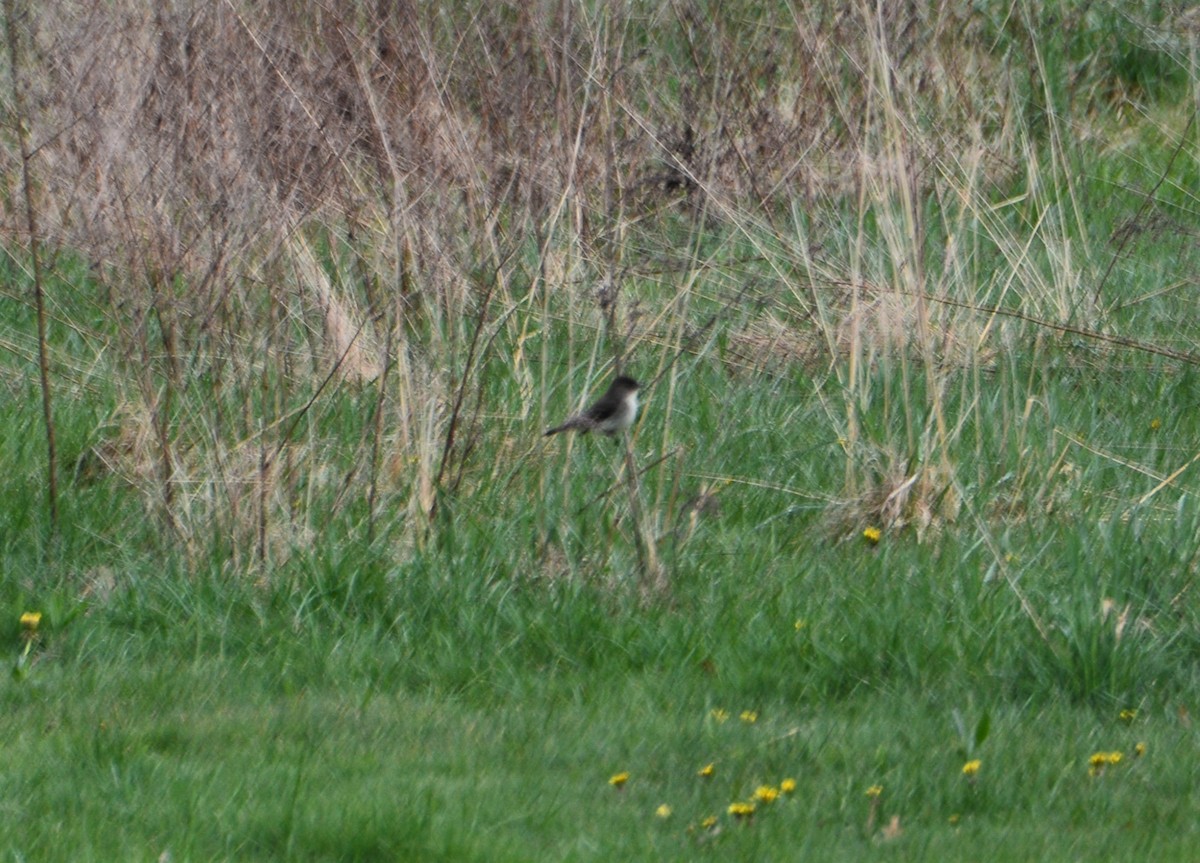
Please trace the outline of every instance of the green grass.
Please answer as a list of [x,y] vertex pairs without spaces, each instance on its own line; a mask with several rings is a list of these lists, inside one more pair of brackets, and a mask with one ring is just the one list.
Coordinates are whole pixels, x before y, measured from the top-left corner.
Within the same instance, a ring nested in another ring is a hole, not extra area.
[[[911,605],[875,564],[869,575],[834,599],[796,584],[791,599],[764,600],[764,584],[704,605],[698,614],[617,607],[589,591],[542,591],[540,597],[498,585],[470,587],[466,571],[446,582],[427,570],[397,588],[389,610],[307,581],[265,596],[244,587],[195,584],[186,593],[155,578],[140,596],[60,628],[49,619],[39,654],[25,681],[5,685],[3,728],[10,760],[4,778],[5,846],[24,859],[53,858],[69,847],[77,859],[154,859],[166,849],[177,859],[436,860],[793,858],[799,851],[829,860],[881,852],[897,859],[970,856],[982,841],[1000,858],[1125,859],[1144,852],[1169,860],[1194,843],[1195,732],[1179,712],[1190,703],[1183,695],[1117,702],[1139,709],[1131,724],[1119,721],[1117,703],[1098,706],[1057,695],[1048,681],[1031,681],[1020,696],[993,666],[1019,654],[1018,645],[997,643],[1022,629],[1021,620],[987,618],[951,572],[936,580],[947,593],[939,607],[907,619],[894,613]],[[728,804],[790,776],[797,789],[739,825],[724,813]],[[1113,749],[1126,753],[1123,762],[1089,778],[1088,756]],[[961,738],[956,715],[971,729],[986,713],[991,731],[977,747]],[[960,774],[968,754],[984,763],[973,784]],[[903,835],[881,840],[878,827],[898,815]],[[867,787],[884,786],[874,827]],[[933,578],[913,584],[908,591],[932,600]],[[607,780],[621,770],[632,776],[619,792]],[[710,814],[720,818],[715,834],[697,827]],[[711,762],[713,778],[696,775]]]
[[[598,583],[581,550],[578,576],[552,583],[512,566],[516,534],[533,527],[455,514],[455,549],[429,552],[402,566],[352,544],[298,554],[263,586],[210,569],[161,572],[134,558],[115,568],[111,597],[77,604],[81,575],[60,564],[5,579],[6,641],[18,652],[20,608],[47,610],[25,678],[3,683],[1,723],[6,745],[4,845],[22,859],[155,859],[166,849],[177,859],[415,860],[774,859],[852,859],[871,852],[911,860],[969,857],[986,843],[995,859],[1184,859],[1195,840],[1194,700],[1198,626],[1192,604],[1171,601],[1190,584],[1189,548],[1199,514],[1184,500],[1173,517],[1104,522],[1085,516],[1006,535],[1015,573],[1050,632],[1045,642],[1005,584],[987,577],[986,556],[954,531],[933,544],[887,535],[877,547],[858,539],[831,543],[812,515],[793,515],[757,529],[724,526],[676,569],[672,601],[645,605],[635,591]],[[787,777],[798,787],[742,825],[725,813],[728,805]],[[729,501],[721,522],[751,523],[764,508],[762,491],[747,490]],[[1153,622],[1146,632],[1131,621],[1120,639],[1100,603],[1110,597]],[[1126,757],[1099,777],[1088,776],[1088,756],[1115,749]],[[957,716],[971,729],[986,715],[991,729],[977,747],[959,734]],[[609,457],[599,442],[575,456],[585,470]],[[960,774],[968,756],[984,762],[973,784]],[[873,822],[866,788],[884,786]],[[880,830],[896,816],[903,832],[888,840]],[[620,792],[607,779],[621,770],[632,776]],[[711,814],[719,818],[715,833],[697,826]],[[696,774],[708,762],[716,765],[711,780]]]
[[[424,550],[404,550],[400,515],[371,547],[362,540],[362,506],[345,506],[312,541],[260,577],[230,571],[219,540],[201,558],[180,558],[149,524],[132,531],[130,491],[114,478],[65,484],[63,534],[46,555],[35,400],[8,417],[12,471],[3,479],[7,507],[0,620],[14,661],[22,646],[18,614],[35,608],[47,614],[23,675],[0,684],[0,731],[7,742],[0,844],[16,859],[232,859],[356,860],[859,859],[868,853],[909,860],[969,858],[985,846],[991,859],[1186,859],[1197,838],[1193,725],[1200,625],[1193,601],[1197,497],[1171,489],[1134,507],[1157,482],[1098,453],[1115,453],[1166,474],[1187,460],[1196,430],[1193,373],[1159,362],[1097,375],[1086,352],[1061,344],[1000,363],[960,439],[966,508],[919,543],[911,530],[890,531],[874,546],[807,495],[836,493],[844,475],[838,447],[807,378],[734,379],[697,364],[677,392],[669,435],[689,452],[683,497],[697,492],[707,476],[727,478],[689,541],[682,538],[691,513],[678,506],[660,544],[672,581],[668,598],[643,599],[620,494],[583,506],[616,476],[618,451],[608,440],[586,438],[536,449],[503,472],[516,478],[445,498]],[[798,789],[741,824],[725,812],[729,804],[790,776]],[[876,440],[903,439],[904,411],[871,399],[862,421]],[[639,460],[666,422],[652,397],[638,437]],[[986,714],[991,731],[976,749],[956,731],[956,714],[971,727]],[[64,399],[61,420],[84,438],[91,412]],[[1089,778],[1090,754],[1122,750],[1122,763]],[[648,500],[675,481],[666,467],[643,485]],[[984,762],[973,784],[960,773],[969,756]],[[633,776],[620,792],[607,783],[620,770]],[[362,420],[346,420],[317,435],[338,435]],[[874,817],[866,788],[884,786]],[[1040,404],[1026,416],[1020,399],[1033,391]],[[897,386],[882,368],[873,387]],[[501,432],[535,436],[512,421]],[[903,832],[887,839],[893,816]]]

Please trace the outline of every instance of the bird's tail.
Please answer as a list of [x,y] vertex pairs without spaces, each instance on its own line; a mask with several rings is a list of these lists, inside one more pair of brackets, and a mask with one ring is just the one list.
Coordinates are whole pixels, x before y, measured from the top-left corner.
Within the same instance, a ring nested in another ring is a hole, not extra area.
[[550,429],[543,433],[545,437],[551,436],[558,433],[571,430],[579,430],[585,434],[591,428],[591,424],[586,419],[579,417],[574,417],[561,425]]

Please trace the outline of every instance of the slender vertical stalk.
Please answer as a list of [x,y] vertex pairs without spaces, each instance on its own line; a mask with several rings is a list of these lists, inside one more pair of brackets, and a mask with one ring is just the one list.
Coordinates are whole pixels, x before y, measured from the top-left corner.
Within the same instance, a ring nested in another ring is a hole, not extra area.
[[[50,384],[46,318],[36,209],[34,205],[31,166],[32,155],[21,71],[20,42],[16,31],[17,15],[14,0],[3,0],[7,44],[13,88],[14,113],[22,161],[22,178],[27,228],[29,235],[38,335],[39,373],[47,447],[47,497],[52,537],[58,534],[57,477],[57,452]],[[23,14],[21,20],[27,20],[27,15]]]
[[[392,343],[395,330],[395,322],[385,322],[386,337],[379,378],[372,435],[371,463],[369,480],[367,540],[368,547],[373,543],[376,517],[376,505],[378,490],[378,477],[380,456],[384,431],[384,414],[388,371],[391,365]],[[382,312],[379,317],[383,318]]]
[[257,560],[261,577],[265,578],[267,574],[269,508],[270,504],[270,484],[273,462],[268,441],[268,433],[281,409],[279,402],[272,404],[271,362],[273,358],[279,308],[272,298],[267,298],[267,327],[263,342],[263,352],[260,383],[260,438],[258,489],[257,534],[256,540]]
[[[155,267],[149,271],[149,281],[154,297],[152,310],[158,322],[159,334],[167,368],[162,387],[154,401],[155,418],[154,423],[157,433],[157,439],[164,519],[171,532],[179,533],[174,511],[174,467],[171,446],[171,419],[174,408],[174,398],[178,380],[178,365],[174,324],[173,298],[171,289],[174,278],[163,274]],[[148,328],[143,328],[143,349],[148,376],[152,367],[148,341]]]
[[[461,419],[462,411],[467,388],[474,365],[482,334],[486,328],[487,317],[494,291],[500,280],[500,269],[503,265],[503,261],[498,264],[496,272],[490,280],[485,293],[471,334],[471,338],[448,423],[442,454],[434,484],[435,489],[442,490],[442,481],[448,469],[453,452],[456,436]],[[437,502],[436,497],[428,515],[432,519],[436,513]]]
[[628,485],[630,512],[633,522],[633,531],[636,551],[638,555],[643,591],[647,597],[665,594],[668,585],[665,572],[657,553],[657,545],[652,528],[644,518],[641,502],[637,467],[634,459],[632,443],[626,439],[624,458]]

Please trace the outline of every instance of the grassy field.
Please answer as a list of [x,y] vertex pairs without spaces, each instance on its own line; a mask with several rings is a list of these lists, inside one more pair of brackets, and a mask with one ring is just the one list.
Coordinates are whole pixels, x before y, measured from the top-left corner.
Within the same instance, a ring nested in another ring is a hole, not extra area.
[[[451,4],[439,10],[190,4],[152,14],[125,0],[98,15],[65,3],[3,10],[6,30],[0,318],[0,636],[11,671],[0,683],[0,857],[17,861],[1193,860],[1200,844],[1198,547],[1200,354],[1196,16],[1169,5],[954,3],[934,9],[798,4]],[[540,434],[596,395],[619,368],[644,382],[643,416],[627,441]]]

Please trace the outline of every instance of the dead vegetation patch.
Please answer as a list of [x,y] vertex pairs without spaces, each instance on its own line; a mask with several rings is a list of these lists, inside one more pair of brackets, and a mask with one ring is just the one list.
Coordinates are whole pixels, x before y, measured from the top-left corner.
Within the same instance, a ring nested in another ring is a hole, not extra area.
[[[303,540],[330,518],[305,508],[405,494],[409,513],[433,513],[439,492],[473,488],[472,476],[496,469],[479,461],[486,417],[537,415],[541,331],[560,322],[540,318],[539,294],[578,284],[614,343],[678,349],[683,337],[653,342],[662,332],[711,334],[714,323],[640,318],[666,303],[636,304],[623,276],[675,255],[689,225],[734,235],[789,232],[792,216],[862,189],[862,164],[877,163],[885,92],[907,122],[918,194],[935,183],[937,160],[975,135],[995,158],[981,173],[1016,164],[1005,62],[992,53],[991,21],[968,4],[726,4],[419,3],[203,2],[82,4],[50,0],[29,6],[21,35],[35,59],[25,74],[41,230],[52,254],[81,261],[99,296],[89,327],[125,407],[106,421],[118,431],[94,451],[98,465],[146,491],[147,509],[185,538],[221,519],[268,559],[275,524],[290,541]],[[824,320],[791,302],[760,315],[731,314],[730,358],[752,371],[814,365],[855,349],[876,356],[909,349],[914,332],[927,328],[947,363],[977,362],[982,325],[938,311],[919,319],[912,298],[882,292],[851,305],[831,289]],[[344,447],[351,461],[334,471],[322,462],[330,444],[309,422],[335,390],[359,396],[355,411],[379,418]],[[0,231],[19,245],[28,242],[17,170],[0,174]],[[519,380],[520,406],[486,406],[480,380],[498,368]],[[895,518],[922,519],[904,502]]]

